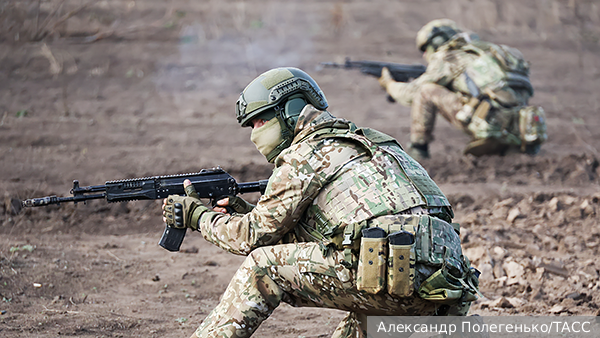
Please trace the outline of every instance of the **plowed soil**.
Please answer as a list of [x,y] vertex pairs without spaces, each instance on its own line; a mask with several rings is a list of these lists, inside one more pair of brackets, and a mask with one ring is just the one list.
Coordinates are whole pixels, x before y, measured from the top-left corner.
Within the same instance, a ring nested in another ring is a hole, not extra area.
[[[600,185],[600,6],[593,0],[558,0],[336,1],[154,1],[6,0],[0,3],[0,192],[4,202],[0,208],[0,337],[188,337],[216,304],[243,258],[231,255],[204,241],[199,233],[188,234],[179,253],[170,253],[156,245],[163,230],[159,201],[142,201],[119,204],[102,201],[19,210],[20,199],[52,195],[67,196],[74,179],[84,186],[101,184],[109,180],[190,172],[220,166],[242,182],[267,178],[272,168],[249,142],[250,131],[239,128],[234,117],[234,105],[242,88],[262,71],[279,66],[296,66],[309,72],[325,91],[333,114],[388,133],[406,145],[409,139],[410,108],[388,103],[376,79],[356,72],[320,67],[322,61],[343,62],[345,57],[412,64],[423,62],[413,43],[417,30],[431,19],[447,17],[478,33],[481,38],[519,48],[531,63],[531,77],[536,92],[530,104],[541,105],[547,113],[549,139],[538,156],[519,155],[470,157],[461,154],[469,138],[439,118],[431,158],[422,163],[453,203],[467,255],[480,270],[483,298],[472,305],[472,313],[487,315],[599,315]],[[326,309],[297,309],[283,304],[259,329],[257,337],[327,337],[345,313]]]

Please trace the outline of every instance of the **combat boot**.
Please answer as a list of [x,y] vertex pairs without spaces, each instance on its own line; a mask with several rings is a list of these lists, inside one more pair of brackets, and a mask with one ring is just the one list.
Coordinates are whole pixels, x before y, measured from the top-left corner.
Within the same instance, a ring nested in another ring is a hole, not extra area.
[[541,144],[529,144],[525,146],[524,154],[525,153],[529,155],[536,155],[540,152],[541,148]]
[[418,161],[422,161],[421,160],[430,158],[430,156],[427,143],[423,144],[410,143],[408,149],[408,155],[410,156],[414,159]]
[[509,146],[500,142],[494,138],[483,138],[481,139],[475,139],[469,142],[463,152],[465,154],[471,154],[477,157],[485,155],[504,155],[509,150]]

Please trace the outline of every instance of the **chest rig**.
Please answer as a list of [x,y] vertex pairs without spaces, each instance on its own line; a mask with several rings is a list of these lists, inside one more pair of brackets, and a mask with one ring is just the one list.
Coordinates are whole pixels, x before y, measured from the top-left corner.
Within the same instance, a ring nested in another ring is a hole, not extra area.
[[[372,129],[355,129],[324,128],[311,132],[307,142],[314,142],[313,152],[320,165],[313,166],[320,178],[322,187],[296,228],[297,238],[320,243],[324,256],[332,249],[344,251],[344,259],[341,263],[350,269],[356,269],[356,285],[359,290],[374,294],[384,292],[397,297],[408,297],[416,291],[421,298],[445,304],[474,300],[478,292],[476,272],[462,254],[457,228],[450,224],[453,214],[448,200],[421,165],[405,153],[394,138]],[[413,241],[404,243],[398,236],[409,236]]]
[[[319,174],[323,187],[307,210],[298,227],[300,238],[322,243],[324,251],[329,247],[337,249],[349,249],[355,245],[356,239],[360,238],[361,230],[369,226],[368,221],[381,216],[399,214],[418,207],[428,210],[436,210],[448,219],[453,217],[449,202],[421,165],[405,153],[395,139],[381,132],[368,128],[352,130],[346,129],[324,128],[311,133],[311,142],[316,142],[315,153],[327,147],[340,148],[333,151],[329,150],[331,154],[330,164],[321,168]],[[336,154],[344,152],[348,148],[354,149],[354,156],[341,156],[335,158]]]

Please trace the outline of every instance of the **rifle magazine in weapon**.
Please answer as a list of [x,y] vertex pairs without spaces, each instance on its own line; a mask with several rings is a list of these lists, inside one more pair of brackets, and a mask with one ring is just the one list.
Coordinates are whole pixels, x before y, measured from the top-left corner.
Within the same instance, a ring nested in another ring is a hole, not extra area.
[[184,238],[186,233],[187,228],[178,229],[167,225],[160,240],[158,244],[162,247],[169,251],[174,252],[179,251]]

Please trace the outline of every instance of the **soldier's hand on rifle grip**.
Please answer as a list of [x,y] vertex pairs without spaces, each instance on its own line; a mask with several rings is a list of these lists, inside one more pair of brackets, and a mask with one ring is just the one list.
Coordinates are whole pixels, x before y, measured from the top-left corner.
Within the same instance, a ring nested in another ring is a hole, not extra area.
[[213,208],[214,211],[219,212],[230,214],[230,213],[235,212],[240,214],[244,214],[248,213],[254,209],[255,205],[249,203],[242,198],[237,196],[227,196],[227,197],[217,200],[216,204]]
[[229,205],[229,197],[226,197],[218,200],[217,200],[213,208],[213,211],[217,212],[224,213],[228,214],[230,212],[226,209]]
[[193,186],[189,180],[184,180],[184,188],[188,196],[171,195],[164,199],[162,208],[163,210],[163,221],[168,225],[174,228],[182,229],[183,228],[190,228],[194,230],[198,230],[198,222],[202,213],[208,210],[197,197],[199,197]]
[[390,72],[387,67],[383,67],[381,71],[381,75],[378,81],[379,81],[380,85],[385,89],[387,89],[388,85],[393,82],[395,82]]

